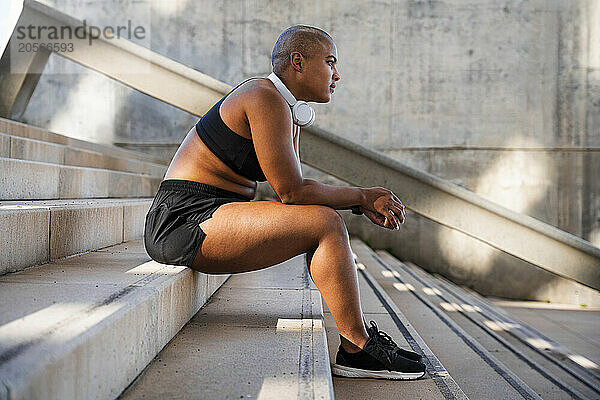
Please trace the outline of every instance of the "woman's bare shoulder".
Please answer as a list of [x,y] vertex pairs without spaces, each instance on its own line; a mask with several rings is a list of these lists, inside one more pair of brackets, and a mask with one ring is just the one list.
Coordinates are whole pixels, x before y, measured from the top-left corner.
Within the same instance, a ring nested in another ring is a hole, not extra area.
[[289,131],[291,124],[291,115],[287,103],[268,79],[252,79],[242,84],[229,94],[220,107],[220,114],[222,119],[228,127],[238,134],[247,138],[250,138],[255,136],[252,132],[256,133],[267,125],[276,124],[281,129]]
[[267,78],[258,78],[256,79],[252,79],[244,83],[237,88],[236,91],[242,101],[250,106],[268,106],[281,107],[282,104],[287,104],[272,83]]

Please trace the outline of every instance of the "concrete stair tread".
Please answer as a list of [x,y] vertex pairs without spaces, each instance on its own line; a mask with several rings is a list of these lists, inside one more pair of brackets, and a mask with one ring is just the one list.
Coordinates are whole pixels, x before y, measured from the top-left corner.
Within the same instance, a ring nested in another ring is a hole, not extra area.
[[154,163],[161,165],[165,164],[164,160],[139,152],[127,150],[114,146],[86,141],[48,131],[48,130],[36,127],[16,121],[4,118],[0,118],[0,133],[15,136],[43,141],[44,142],[58,144],[98,152],[104,154]]
[[[475,311],[472,316],[492,330],[499,332],[508,338],[513,337],[521,343],[553,358],[557,361],[567,365],[576,375],[588,375],[595,378],[600,386],[600,368],[597,363],[599,359],[595,358],[595,362],[583,356],[584,352],[577,354],[559,342],[551,338],[543,332],[517,318],[514,314],[500,307],[484,297],[473,291],[465,289],[440,276],[431,275],[412,263],[406,263],[407,266],[434,285],[460,303],[461,308]],[[597,329],[597,319],[590,321],[582,319],[580,315],[575,315],[570,311],[574,311],[575,306],[569,305],[565,312],[558,311],[566,319],[565,324],[588,324],[586,332],[587,336],[579,340],[594,342],[593,336]],[[599,344],[595,343],[595,354],[600,349]],[[576,310],[586,313],[589,310]]]
[[207,303],[156,357],[152,363],[119,399],[143,398],[213,399],[230,398],[303,398],[332,399],[332,386],[325,333],[322,323],[321,297],[308,276],[303,254],[278,265],[257,271],[232,275]]
[[167,166],[151,162],[105,154],[100,152],[78,148],[60,144],[50,143],[39,140],[4,134],[0,133],[0,157],[65,165],[86,167],[131,172],[160,177],[164,176]]
[[0,212],[7,211],[15,211],[27,212],[31,210],[42,209],[58,209],[71,208],[111,206],[117,204],[146,204],[149,200],[150,202],[154,199],[151,197],[144,198],[100,198],[78,199],[60,199],[38,200],[4,200],[0,201]]
[[[429,285],[444,310],[464,327],[482,333],[480,342],[489,348],[496,348],[499,358],[506,359],[507,364],[512,363],[512,370],[540,392],[549,387],[554,386],[559,398],[565,394],[577,398],[592,398],[600,396],[600,378],[597,367],[590,367],[595,364],[582,355],[575,353],[523,322],[517,319],[479,295],[475,295],[440,277],[434,277],[414,264],[406,263],[407,268]],[[521,359],[519,363],[508,361],[514,355]],[[378,252],[382,258],[391,256],[382,252]],[[544,394],[543,398],[552,398],[552,394]]]
[[[25,165],[31,163],[31,164],[51,166],[58,166],[62,168],[69,169],[78,169],[85,170],[102,171],[129,175],[142,176],[147,176],[148,174],[133,172],[115,170],[111,169],[90,167],[82,166],[70,165],[66,165],[49,162],[17,159],[8,157],[0,157],[0,160],[17,162]],[[154,177],[152,178],[162,179],[158,177]]]
[[104,169],[64,165],[33,161],[20,160],[8,158],[0,158],[0,200],[91,198],[124,197],[149,197],[155,194],[162,179],[158,177],[142,174]]
[[[8,392],[12,398],[113,398],[119,395],[160,350],[200,308],[205,301],[223,282],[228,276],[209,276],[195,272],[188,268],[158,264],[141,252],[142,240],[117,245],[114,251],[110,248],[30,269],[26,272],[0,277],[0,397],[4,399]],[[126,251],[128,245],[132,251]]]
[[152,202],[153,198],[114,198],[106,199],[41,200],[37,201],[18,200],[0,201],[0,242],[11,244],[0,248],[0,275],[22,270],[29,267],[76,254],[109,246],[141,237],[143,233],[145,216]]
[[525,322],[534,332],[543,332],[540,338],[550,344],[550,348],[543,348],[553,353],[559,353],[568,357],[572,354],[577,355],[586,355],[587,361],[582,361],[585,367],[591,369],[598,374],[600,362],[600,339],[597,334],[600,323],[600,308],[583,308],[579,306],[551,304],[533,301],[516,301],[496,298],[491,300],[493,304],[509,314],[513,320]]

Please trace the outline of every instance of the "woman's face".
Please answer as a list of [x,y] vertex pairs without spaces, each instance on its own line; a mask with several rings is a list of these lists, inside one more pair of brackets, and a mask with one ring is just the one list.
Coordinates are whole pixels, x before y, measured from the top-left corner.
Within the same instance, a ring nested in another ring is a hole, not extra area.
[[326,103],[330,101],[335,88],[335,82],[339,81],[340,77],[336,70],[337,56],[337,49],[335,45],[332,41],[328,41],[322,46],[309,58],[305,58],[305,70],[302,76],[303,85],[305,90],[302,100],[322,103]]

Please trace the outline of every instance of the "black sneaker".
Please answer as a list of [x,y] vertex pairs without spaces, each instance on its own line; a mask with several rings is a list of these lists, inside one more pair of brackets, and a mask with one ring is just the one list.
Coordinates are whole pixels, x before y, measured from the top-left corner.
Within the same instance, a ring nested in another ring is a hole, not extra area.
[[425,365],[419,362],[411,360],[400,355],[399,352],[395,351],[387,344],[382,343],[379,335],[372,335],[367,341],[363,349],[357,353],[347,353],[340,344],[336,358],[336,363],[332,365],[332,371],[333,375],[353,378],[376,378],[406,380],[417,379],[421,377],[425,374]]
[[368,335],[371,336],[375,335],[379,336],[380,342],[386,347],[394,351],[398,352],[401,356],[409,359],[415,361],[419,362],[422,360],[422,356],[420,354],[400,348],[392,339],[389,335],[382,331],[379,331],[377,325],[372,319],[370,322],[371,327],[367,328]]

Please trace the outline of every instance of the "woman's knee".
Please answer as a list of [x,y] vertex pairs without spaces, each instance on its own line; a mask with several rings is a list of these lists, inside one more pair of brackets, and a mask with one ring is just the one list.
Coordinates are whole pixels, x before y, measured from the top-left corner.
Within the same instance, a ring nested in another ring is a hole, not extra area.
[[330,235],[343,236],[347,236],[348,234],[343,217],[334,209],[327,206],[315,205],[313,211],[314,214],[313,219],[321,235],[326,236]]

